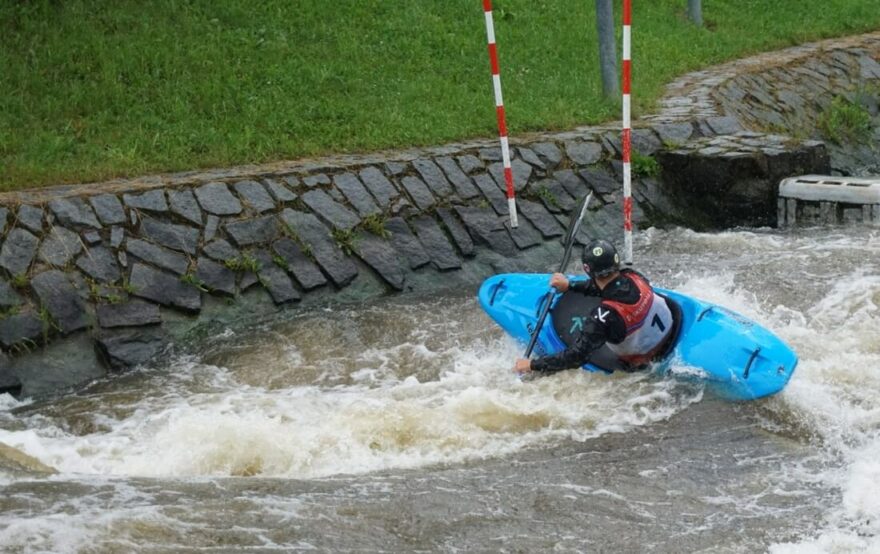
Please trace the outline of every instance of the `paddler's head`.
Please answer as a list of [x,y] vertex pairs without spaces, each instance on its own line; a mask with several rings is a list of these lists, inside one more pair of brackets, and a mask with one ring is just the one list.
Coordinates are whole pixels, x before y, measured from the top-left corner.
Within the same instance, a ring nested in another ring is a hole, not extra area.
[[583,266],[584,270],[597,285],[602,288],[616,277],[619,272],[620,266],[619,256],[614,246],[608,241],[601,239],[594,239],[584,247],[582,258]]

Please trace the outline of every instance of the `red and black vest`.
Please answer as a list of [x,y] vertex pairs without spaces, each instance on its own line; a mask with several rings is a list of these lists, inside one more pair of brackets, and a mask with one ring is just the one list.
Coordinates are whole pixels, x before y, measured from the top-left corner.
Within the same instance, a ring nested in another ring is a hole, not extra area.
[[608,347],[622,360],[633,366],[639,366],[650,362],[663,348],[673,329],[673,316],[665,300],[656,294],[644,277],[635,272],[628,272],[624,275],[635,283],[639,291],[639,300],[633,304],[628,304],[617,301],[603,299],[599,308],[606,307],[614,310],[624,321],[626,328],[626,338],[617,344],[607,343]]

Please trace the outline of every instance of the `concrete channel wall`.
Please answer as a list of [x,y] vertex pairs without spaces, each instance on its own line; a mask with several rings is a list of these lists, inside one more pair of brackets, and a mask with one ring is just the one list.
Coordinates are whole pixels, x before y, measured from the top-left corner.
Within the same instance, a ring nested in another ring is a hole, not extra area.
[[[496,270],[547,270],[558,256],[570,209],[590,190],[597,198],[579,241],[592,236],[617,237],[622,226],[619,129],[611,125],[513,139],[513,169],[520,211],[519,228],[509,229],[500,151],[495,140],[362,156],[345,156],[8,193],[0,196],[0,390],[37,397],[75,388],[112,372],[154,362],[175,347],[223,325],[234,325],[283,310],[328,302],[357,301],[397,292],[474,286]],[[701,228],[776,224],[775,188],[784,176],[830,171],[829,151],[822,141],[781,135],[792,109],[807,114],[823,106],[806,99],[817,87],[842,92],[880,79],[880,35],[874,34],[796,48],[691,74],[672,84],[658,114],[638,120],[635,132],[634,220],[638,227],[675,224]]]

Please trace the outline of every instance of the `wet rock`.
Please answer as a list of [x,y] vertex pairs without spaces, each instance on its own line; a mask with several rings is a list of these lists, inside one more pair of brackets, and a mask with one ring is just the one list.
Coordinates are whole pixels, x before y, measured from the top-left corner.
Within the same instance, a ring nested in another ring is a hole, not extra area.
[[[511,161],[511,169],[514,187],[516,192],[522,191],[528,183],[534,170],[530,165],[518,159]],[[489,172],[493,177],[499,188],[506,193],[507,187],[502,163],[496,163],[489,166]]]
[[706,119],[705,122],[714,133],[718,135],[725,135],[734,134],[744,130],[736,118],[729,116],[725,116],[723,117],[711,117]]
[[489,174],[478,174],[473,177],[474,182],[483,195],[498,215],[505,215],[508,211],[508,204],[506,196],[497,185],[494,179]]
[[162,222],[151,218],[143,218],[141,225],[141,232],[143,237],[148,239],[163,246],[192,255],[195,255],[197,251],[199,238],[199,230],[195,228],[185,225],[181,225]]
[[601,159],[603,150],[600,144],[593,142],[566,141],[564,145],[567,156],[577,165],[581,166],[594,164]]
[[40,247],[38,255],[39,259],[50,265],[61,267],[65,266],[70,260],[82,250],[83,246],[78,235],[60,226],[54,226]]
[[100,235],[97,231],[91,230],[83,233],[83,238],[86,244],[92,246],[98,244],[103,240]]
[[102,362],[109,368],[116,371],[122,371],[147,364],[156,358],[168,345],[168,339],[161,330],[156,330],[147,332],[142,329],[138,330],[115,332],[98,337],[95,341],[95,350]]
[[579,175],[586,181],[590,188],[604,197],[619,192],[622,188],[622,184],[604,171],[593,169],[580,170]]
[[321,190],[311,190],[302,195],[302,199],[309,208],[316,214],[335,228],[346,231],[350,230],[360,223],[361,219],[349,209],[333,200],[328,194]]
[[690,123],[659,123],[653,126],[654,131],[663,143],[670,146],[675,146],[687,142],[694,133],[694,126]]
[[82,199],[76,198],[67,199],[65,198],[57,198],[50,201],[48,205],[55,217],[63,226],[70,227],[74,226],[79,227],[91,227],[97,229],[102,228],[90,206],[85,203]]
[[452,157],[438,157],[435,161],[452,184],[458,197],[464,200],[472,199],[480,194],[471,180],[463,170],[458,165]]
[[477,171],[484,170],[485,166],[483,162],[477,157],[470,154],[459,156],[456,159],[461,169],[464,173],[469,175]]
[[57,270],[50,270],[37,275],[32,279],[31,284],[41,305],[46,309],[62,334],[66,335],[81,329],[86,328],[89,324],[84,304],[64,272]]
[[38,207],[25,204],[20,206],[18,209],[17,218],[18,223],[24,227],[37,234],[42,234],[43,224],[44,212],[42,207]]
[[616,133],[606,133],[600,137],[600,141],[606,153],[611,157],[615,159],[620,159],[622,156],[622,143],[620,135]]
[[880,64],[868,55],[861,55],[859,59],[860,74],[859,75],[862,80],[876,79],[880,79]]
[[280,236],[280,227],[277,218],[273,215],[226,223],[225,228],[227,233],[238,247],[244,247],[259,244],[265,244],[271,242]]
[[258,213],[262,213],[276,209],[275,202],[261,183],[250,180],[235,182],[233,186],[239,195],[252,209]]
[[35,257],[39,240],[29,232],[15,227],[7,236],[0,251],[0,266],[9,272],[10,275],[16,276],[25,274],[29,268],[31,263]]
[[203,214],[191,189],[187,188],[183,188],[175,190],[169,190],[168,195],[171,212],[200,227],[203,222]]
[[325,174],[318,174],[305,177],[303,180],[304,185],[308,188],[317,188],[323,185],[330,185],[331,181],[329,177]]
[[378,168],[372,166],[368,166],[359,172],[360,179],[383,209],[388,208],[395,199],[399,197],[399,192]]
[[236,259],[241,255],[240,251],[223,239],[218,239],[207,244],[203,249],[203,253],[217,261],[224,262],[227,260]]
[[208,215],[206,221],[204,232],[204,241],[210,241],[214,239],[218,230],[220,221],[219,217],[212,215]]
[[561,149],[554,143],[550,142],[544,142],[542,143],[531,144],[530,147],[544,162],[548,169],[554,169],[562,162],[563,156]]
[[268,252],[261,250],[254,255],[260,263],[260,269],[258,273],[259,280],[268,291],[273,300],[276,305],[281,305],[290,303],[301,299],[285,269],[279,266]]
[[327,280],[316,265],[306,256],[295,242],[287,238],[283,238],[273,243],[273,249],[276,255],[280,257],[284,262],[288,271],[293,275],[296,280],[304,290],[309,290],[326,284]]
[[400,197],[391,205],[391,214],[397,217],[409,217],[419,212],[415,208],[405,197]]
[[505,221],[505,225],[511,238],[519,249],[526,249],[537,245],[543,242],[541,235],[538,231],[527,218],[518,218],[518,227],[512,228],[509,221]]
[[120,247],[125,237],[125,232],[124,228],[116,226],[111,228],[110,241],[111,247],[115,249]]
[[534,182],[529,185],[527,192],[541,200],[545,207],[552,212],[567,211],[575,207],[576,202],[557,179],[551,177]]
[[415,204],[419,210],[427,210],[434,206],[435,199],[429,189],[422,180],[417,177],[411,176],[406,176],[401,179],[401,184]]
[[395,217],[388,220],[383,228],[390,233],[389,239],[394,249],[403,255],[406,259],[410,268],[415,269],[427,264],[431,261],[422,244],[412,232],[404,219],[399,217]]
[[21,295],[12,288],[7,281],[0,280],[0,309],[6,309],[21,305],[23,301]]
[[278,202],[282,204],[292,202],[297,199],[297,195],[282,183],[274,179],[265,179],[264,183],[269,192],[274,198]]
[[242,293],[261,283],[260,282],[258,275],[254,272],[248,271],[243,274],[240,281],[239,288]]
[[646,156],[653,156],[662,146],[661,142],[653,132],[649,129],[634,129],[631,135],[632,149],[639,154]]
[[18,399],[22,389],[22,384],[17,375],[13,370],[11,366],[11,360],[7,354],[0,352],[0,394],[9,394]]
[[123,194],[123,203],[130,208],[158,213],[164,213],[168,211],[168,206],[163,189],[155,189],[139,194]]
[[360,216],[364,217],[379,214],[380,210],[367,190],[357,177],[351,173],[345,173],[334,177],[334,182],[337,189],[340,190],[347,200],[357,211]]
[[196,288],[167,273],[156,270],[142,264],[135,263],[132,268],[129,282],[134,291],[135,296],[156,302],[162,305],[178,308],[188,313],[197,313],[201,307],[201,298],[200,291]]
[[[218,293],[229,296],[234,296],[236,291],[236,273],[223,264],[217,263],[206,257],[199,257],[195,276],[211,293]],[[234,259],[232,257],[225,259]]]
[[419,240],[430,257],[430,261],[441,271],[453,269],[457,269],[461,267],[461,261],[457,255],[454,248],[437,222],[432,218],[428,216],[421,216],[414,219],[412,223]]
[[161,324],[162,320],[159,307],[155,304],[134,299],[123,303],[113,304],[99,304],[96,308],[96,312],[99,326],[103,328],[136,327]]
[[5,232],[8,219],[9,212],[7,208],[0,207],[0,233]]
[[103,283],[111,284],[117,282],[121,276],[120,271],[113,253],[105,247],[98,246],[89,249],[81,256],[77,259],[76,266],[84,273],[94,280]]
[[518,250],[506,229],[502,220],[491,210],[481,208],[456,206],[455,211],[475,238],[497,253],[508,256],[513,256],[517,254]]
[[523,216],[527,218],[541,234],[545,238],[551,238],[565,235],[565,231],[549,211],[540,204],[524,199],[522,199],[516,203]]
[[398,254],[387,241],[369,233],[359,234],[354,241],[354,252],[395,290],[403,290],[405,279],[404,270],[401,266]]
[[89,197],[89,201],[93,208],[99,220],[105,225],[116,225],[125,223],[126,219],[125,211],[121,202],[114,194],[103,194]]
[[503,155],[500,147],[490,147],[486,148],[479,148],[479,158],[483,160],[491,162],[495,162],[502,161]]
[[444,198],[449,196],[453,193],[453,189],[442,170],[431,159],[417,159],[412,162],[413,166],[434,195],[440,198]]
[[129,239],[126,245],[126,249],[128,253],[144,261],[173,272],[178,275],[182,275],[186,272],[188,265],[188,259],[183,255],[139,239]]
[[225,183],[219,182],[211,182],[195,189],[195,193],[198,203],[207,213],[219,216],[237,215],[243,210],[242,206],[240,202],[230,191]]
[[565,189],[575,200],[576,203],[587,194],[589,193],[590,189],[572,170],[567,169],[554,172],[554,176],[562,185]]
[[438,208],[437,213],[462,255],[466,257],[470,257],[475,255],[474,245],[471,237],[463,224],[449,208]]
[[525,147],[518,147],[517,151],[522,159],[527,163],[531,165],[540,169],[546,169],[547,166],[535,152],[529,148]]
[[329,231],[314,215],[286,208],[282,213],[282,219],[296,235],[322,269],[338,287],[343,287],[350,283],[358,274],[357,268],[351,260],[346,257],[332,239]]
[[395,162],[385,162],[385,168],[387,173],[392,176],[399,176],[404,174],[408,171],[409,167],[407,164],[400,162]]
[[44,325],[42,320],[38,316],[31,312],[16,314],[0,319],[0,343],[4,348],[9,349],[21,348],[28,349],[33,347],[42,341],[44,334]]

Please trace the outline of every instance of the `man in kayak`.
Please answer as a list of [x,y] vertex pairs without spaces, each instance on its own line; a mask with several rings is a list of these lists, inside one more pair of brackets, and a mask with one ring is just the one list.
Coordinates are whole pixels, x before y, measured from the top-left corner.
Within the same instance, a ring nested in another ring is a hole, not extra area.
[[[674,336],[675,323],[673,313],[665,298],[655,293],[645,277],[632,269],[620,269],[619,256],[613,245],[601,238],[590,242],[584,249],[582,259],[584,269],[590,280],[572,283],[561,273],[552,274],[550,285],[560,292],[572,291],[589,296],[599,297],[600,301],[585,320],[582,330],[573,345],[556,354],[534,359],[517,359],[514,370],[523,375],[530,372],[550,373],[585,365],[604,344],[619,360],[614,369],[630,371],[641,369],[653,360],[667,352]],[[607,363],[597,363],[604,368],[609,370]]]

